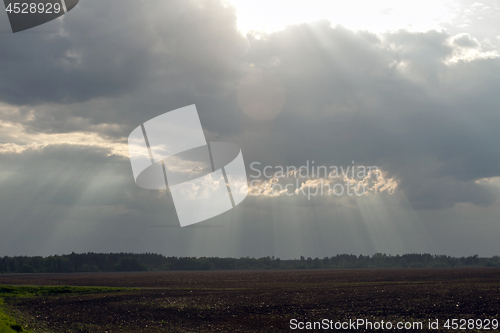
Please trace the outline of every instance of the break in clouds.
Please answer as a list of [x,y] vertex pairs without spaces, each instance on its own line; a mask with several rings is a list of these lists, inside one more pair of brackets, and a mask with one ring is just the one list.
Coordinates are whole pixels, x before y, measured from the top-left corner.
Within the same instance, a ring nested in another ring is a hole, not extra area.
[[[300,166],[313,159],[317,165],[351,166],[353,160],[358,165],[377,166],[384,176],[369,184],[380,190],[369,199],[400,207],[411,215],[378,216],[371,226],[382,226],[384,220],[403,221],[397,235],[401,241],[387,250],[428,252],[440,250],[427,244],[408,249],[404,243],[405,230],[426,233],[406,226],[421,224],[440,233],[454,224],[432,224],[436,220],[455,220],[450,210],[461,204],[486,213],[484,233],[492,233],[499,190],[500,162],[499,112],[500,56],[478,31],[450,33],[455,29],[414,32],[403,30],[377,34],[366,31],[352,31],[325,21],[294,25],[268,35],[238,32],[235,8],[218,1],[125,1],[115,2],[87,0],[62,18],[32,30],[36,33],[1,34],[0,39],[0,203],[1,251],[11,254],[92,251],[171,251],[178,255],[267,255],[272,252],[283,257],[296,255],[295,250],[267,238],[270,220],[286,234],[306,230],[311,240],[328,230],[352,235],[357,241],[314,247],[303,242],[303,251],[322,256],[334,251],[358,253],[384,249],[382,236],[365,224],[369,215],[360,202],[336,200],[335,196],[296,202],[287,197],[253,196],[234,212],[206,222],[210,225],[234,226],[249,237],[226,252],[200,240],[204,236],[193,227],[191,234],[173,235],[177,221],[168,191],[147,191],[134,187],[125,139],[137,125],[164,112],[196,103],[208,141],[232,141],[241,147],[247,167],[254,161],[273,166]],[[315,187],[320,177],[309,177],[297,187]],[[147,226],[170,225],[160,237]],[[442,252],[458,251],[454,240],[450,239]],[[296,205],[301,212],[289,217],[289,205]],[[15,240],[25,236],[32,240],[21,245]],[[223,235],[206,236],[213,240],[222,241]],[[423,223],[416,214],[430,215]],[[351,221],[349,226],[338,226],[341,220]],[[479,234],[473,244],[483,243]]]

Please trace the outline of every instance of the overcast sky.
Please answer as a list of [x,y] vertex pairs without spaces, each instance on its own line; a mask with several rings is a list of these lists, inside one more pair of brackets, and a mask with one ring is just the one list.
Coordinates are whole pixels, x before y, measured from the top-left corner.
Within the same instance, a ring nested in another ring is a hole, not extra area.
[[[0,255],[47,255],[77,252],[155,252],[170,256],[275,257],[286,258],[331,256],[339,253],[370,254],[378,252],[390,254],[419,253],[492,256],[500,254],[500,24],[500,4],[495,1],[355,1],[349,6],[330,1],[306,1],[296,4],[285,1],[251,1],[145,0],[81,0],[77,7],[59,19],[21,33],[11,34],[6,13],[0,12]],[[307,161],[326,166],[377,166],[382,173],[363,196],[286,196],[255,190],[235,209],[191,227],[181,228],[169,191],[143,190],[134,183],[126,138],[140,124],[162,113],[196,103],[207,141],[229,141],[240,145],[249,176],[257,174],[249,166],[256,161],[262,166],[303,166]]]

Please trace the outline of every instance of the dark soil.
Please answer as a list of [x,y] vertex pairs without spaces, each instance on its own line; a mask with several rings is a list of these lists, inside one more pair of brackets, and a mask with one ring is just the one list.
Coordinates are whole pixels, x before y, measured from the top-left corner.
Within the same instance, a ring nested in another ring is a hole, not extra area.
[[[80,295],[62,295],[10,300],[9,304],[21,314],[34,332],[49,330],[53,332],[271,332],[290,331],[290,320],[309,321],[333,320],[333,322],[359,318],[372,321],[423,321],[425,330],[428,321],[438,319],[442,325],[448,319],[500,319],[500,268],[479,268],[475,269],[417,269],[265,271],[169,272],[65,274],[26,274],[0,275],[0,284],[135,287],[142,289],[102,294]],[[356,332],[370,331],[361,329]]]

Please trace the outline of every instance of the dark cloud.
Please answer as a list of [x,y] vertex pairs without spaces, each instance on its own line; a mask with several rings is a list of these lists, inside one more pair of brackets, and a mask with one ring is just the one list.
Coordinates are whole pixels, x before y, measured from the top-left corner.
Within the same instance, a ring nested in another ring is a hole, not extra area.
[[[168,85],[181,85],[189,84],[201,92],[214,93],[220,84],[227,84],[227,78],[234,77],[237,70],[235,60],[245,52],[246,40],[235,29],[236,17],[233,9],[215,1],[201,3],[194,1],[151,1],[145,2],[123,1],[119,4],[104,1],[86,1],[78,5],[78,9],[65,15],[63,20],[57,20],[33,29],[28,33],[1,36],[2,48],[0,55],[0,73],[2,80],[0,87],[0,100],[15,105],[34,105],[46,103],[69,103],[82,102],[101,97],[113,97],[132,92],[141,85],[160,76],[165,86],[162,91],[172,90]],[[35,34],[37,29],[51,32]]]
[[454,44],[461,47],[468,48],[476,48],[480,45],[478,41],[470,36],[469,34],[461,34],[452,39],[453,44]]

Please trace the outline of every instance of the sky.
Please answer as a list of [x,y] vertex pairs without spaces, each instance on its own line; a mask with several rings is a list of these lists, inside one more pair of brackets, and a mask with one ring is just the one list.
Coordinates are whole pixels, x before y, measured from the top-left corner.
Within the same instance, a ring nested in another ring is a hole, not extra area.
[[[496,1],[324,1],[121,0],[117,1],[82,0],[74,9],[58,19],[26,31],[12,34],[5,11],[0,13],[0,256],[64,254],[74,252],[154,252],[169,256],[274,257],[284,258],[323,257],[339,254],[426,253],[459,256],[499,256],[500,210],[500,6]],[[258,180],[245,200],[231,210],[203,222],[182,229],[169,190],[145,190],[135,184],[126,139],[137,126],[161,114],[195,103],[207,142],[227,141],[240,146],[249,181]],[[377,167],[377,177],[347,174],[331,183],[364,185],[365,195],[306,195],[322,181],[332,181],[323,175],[273,177],[280,167],[303,167],[311,171],[318,166],[345,168]],[[298,193],[271,191],[273,184],[297,184]],[[267,165],[270,178],[260,174]]]

